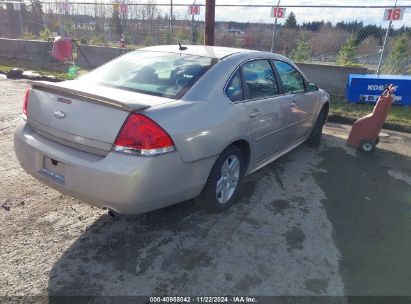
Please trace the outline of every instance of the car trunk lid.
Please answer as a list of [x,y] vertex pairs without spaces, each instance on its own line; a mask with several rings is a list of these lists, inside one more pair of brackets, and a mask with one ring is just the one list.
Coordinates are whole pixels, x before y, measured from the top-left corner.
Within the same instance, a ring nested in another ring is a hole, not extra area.
[[92,85],[77,81],[67,81],[62,83],[30,82],[32,88],[30,92],[28,106],[28,122],[32,128],[40,134],[52,140],[72,147],[81,150],[96,154],[105,155],[110,151],[119,131],[131,111],[141,111],[147,108],[174,101],[173,99],[164,98],[97,85]]

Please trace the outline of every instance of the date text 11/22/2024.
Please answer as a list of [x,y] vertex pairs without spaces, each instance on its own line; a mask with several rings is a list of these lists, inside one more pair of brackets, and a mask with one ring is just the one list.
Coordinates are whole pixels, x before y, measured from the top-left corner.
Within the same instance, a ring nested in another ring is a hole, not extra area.
[[258,301],[253,297],[234,296],[230,297],[224,296],[219,297],[217,296],[199,296],[193,297],[175,296],[167,297],[169,296],[159,297],[154,297],[149,298],[149,303],[258,303]]

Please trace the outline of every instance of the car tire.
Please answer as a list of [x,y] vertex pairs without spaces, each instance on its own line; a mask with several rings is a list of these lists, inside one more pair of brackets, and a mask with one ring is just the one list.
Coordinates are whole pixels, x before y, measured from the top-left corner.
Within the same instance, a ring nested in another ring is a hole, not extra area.
[[376,145],[374,141],[368,140],[363,140],[358,147],[361,152],[368,153],[373,153]]
[[324,126],[326,119],[326,113],[324,107],[320,112],[318,116],[315,124],[312,130],[310,135],[307,140],[306,143],[311,146],[319,146],[321,140],[323,124]]
[[209,213],[217,213],[228,209],[234,204],[237,198],[241,182],[243,178],[245,169],[244,155],[241,149],[234,144],[223,151],[213,166],[209,176],[207,182],[200,195],[195,201]]

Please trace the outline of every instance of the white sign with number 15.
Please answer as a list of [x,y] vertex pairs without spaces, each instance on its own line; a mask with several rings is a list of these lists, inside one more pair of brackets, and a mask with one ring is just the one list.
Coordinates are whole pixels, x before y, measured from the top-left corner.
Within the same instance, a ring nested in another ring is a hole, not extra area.
[[384,21],[393,21],[402,20],[404,14],[405,8],[387,8],[389,9],[385,9],[384,16]]
[[271,17],[276,18],[284,18],[285,16],[286,8],[282,7],[272,7],[271,12]]

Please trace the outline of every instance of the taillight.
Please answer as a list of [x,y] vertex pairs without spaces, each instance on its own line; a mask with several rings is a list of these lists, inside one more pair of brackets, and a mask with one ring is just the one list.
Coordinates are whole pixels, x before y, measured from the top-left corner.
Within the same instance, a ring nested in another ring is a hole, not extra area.
[[30,89],[29,87],[26,91],[23,105],[23,109],[22,113],[23,119],[25,119],[26,120],[28,116],[28,111],[27,111],[29,95],[30,93]]
[[175,150],[173,141],[167,133],[161,127],[148,117],[137,113],[131,113],[128,117],[121,129],[114,144],[113,151],[137,155],[152,156],[170,152]]

